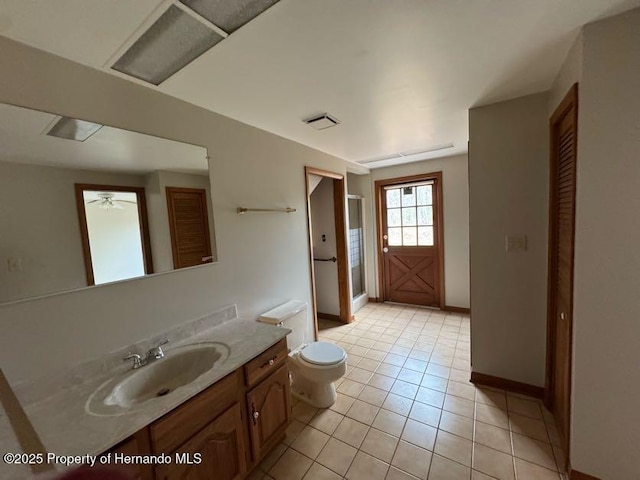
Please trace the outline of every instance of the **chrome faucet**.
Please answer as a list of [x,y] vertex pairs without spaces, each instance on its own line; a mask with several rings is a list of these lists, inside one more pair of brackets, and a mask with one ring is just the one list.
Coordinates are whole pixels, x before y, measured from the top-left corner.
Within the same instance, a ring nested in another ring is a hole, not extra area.
[[165,355],[162,346],[167,344],[170,340],[166,339],[155,347],[150,349],[146,354],[144,358],[140,355],[136,353],[130,353],[125,357],[123,359],[124,361],[128,360],[133,359],[133,369],[137,369],[148,364],[160,359],[164,358]]

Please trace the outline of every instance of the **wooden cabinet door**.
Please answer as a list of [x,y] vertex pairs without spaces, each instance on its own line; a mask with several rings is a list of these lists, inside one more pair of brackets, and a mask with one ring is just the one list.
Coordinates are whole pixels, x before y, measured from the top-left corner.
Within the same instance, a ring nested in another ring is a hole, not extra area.
[[[122,454],[126,456],[147,455],[149,450],[148,438],[146,429],[143,429],[135,434],[131,437],[110,450],[112,457],[116,454]],[[151,465],[124,465],[120,468],[136,480],[150,480],[153,478]]]
[[289,423],[291,413],[290,404],[290,388],[288,372],[285,364],[247,394],[247,404],[249,412],[249,418],[251,441],[253,449],[254,461],[259,461],[282,437]]
[[[172,454],[172,463],[167,465],[161,465],[156,468],[156,480],[237,480],[243,478],[246,471],[246,463],[243,436],[243,425],[240,406],[235,404]],[[186,456],[187,453],[192,463],[179,462],[178,455]],[[201,456],[198,464],[197,453]]]

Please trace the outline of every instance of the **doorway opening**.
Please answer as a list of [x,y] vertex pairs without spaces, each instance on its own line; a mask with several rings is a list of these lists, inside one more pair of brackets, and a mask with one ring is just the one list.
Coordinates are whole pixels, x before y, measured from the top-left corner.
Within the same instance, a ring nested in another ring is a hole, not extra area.
[[368,303],[368,296],[366,283],[364,239],[364,209],[363,205],[364,199],[357,195],[347,195],[348,215],[348,233],[349,251],[350,279],[352,302],[352,312],[356,312],[361,308]]
[[442,308],[445,304],[444,299],[444,249],[442,193],[442,172],[375,181],[377,212],[378,252],[378,276],[380,300],[385,301]]
[[550,119],[550,181],[548,287],[547,348],[545,394],[545,404],[554,415],[562,442],[565,454],[569,455],[572,355],[574,246],[577,143],[578,87],[576,83],[562,101]]
[[317,336],[318,317],[348,323],[354,320],[352,316],[349,271],[349,262],[347,257],[346,208],[345,202],[346,196],[344,175],[308,167],[305,167],[311,274],[313,312],[316,335]]
[[106,185],[75,184],[76,200],[79,218],[87,284],[91,286],[144,276],[153,272],[144,188]]

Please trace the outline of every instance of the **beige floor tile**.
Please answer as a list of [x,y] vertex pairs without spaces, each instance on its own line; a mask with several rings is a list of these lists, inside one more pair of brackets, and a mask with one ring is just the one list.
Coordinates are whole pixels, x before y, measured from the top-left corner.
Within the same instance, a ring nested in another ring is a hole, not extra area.
[[391,393],[389,393],[384,402],[382,408],[386,409],[404,416],[408,416],[412,406],[414,400]]
[[476,442],[511,455],[512,453],[510,432],[504,429],[480,422],[476,422],[475,429],[475,442]]
[[316,462],[321,464],[344,477],[346,473],[357,453],[357,449],[335,438],[331,438],[317,457]]
[[258,469],[264,472],[267,472],[274,466],[277,461],[287,449],[287,445],[283,443],[277,445],[260,463]]
[[557,446],[552,446],[556,462],[559,472],[566,472],[567,469],[566,464],[566,455],[563,449]]
[[382,362],[378,360],[374,360],[364,357],[358,364],[358,368],[370,371],[371,372],[375,372],[378,367],[379,367],[381,363]]
[[445,400],[443,406],[443,410],[447,411],[471,418],[475,417],[474,416],[474,402],[458,397],[450,395],[445,395]]
[[400,441],[393,457],[392,465],[420,479],[425,480],[427,477],[432,453],[424,449],[403,441]]
[[387,355],[383,361],[384,363],[396,366],[402,368],[407,358],[406,356],[397,354],[398,353],[393,353],[394,347],[392,347]]
[[403,440],[428,450],[433,451],[437,432],[436,428],[417,421],[416,420],[408,419],[404,427],[401,438]]
[[397,378],[400,380],[418,385],[421,383],[423,375],[421,372],[409,369],[405,366],[400,372]]
[[560,478],[558,473],[518,458],[515,459],[517,476],[518,480],[559,480]]
[[368,385],[362,391],[358,398],[360,400],[376,406],[380,406],[383,404],[388,392],[384,390],[378,389]]
[[396,380],[390,391],[392,393],[409,398],[414,399],[417,393],[419,387],[417,385],[400,380]]
[[333,405],[329,408],[331,410],[344,415],[349,409],[352,405],[356,398],[338,392],[336,400]]
[[377,414],[379,410],[379,407],[367,403],[357,399],[347,413],[346,416],[367,425],[371,425]]
[[305,424],[295,419],[293,419],[291,423],[288,427],[286,431],[286,436],[284,442],[285,444],[290,445],[304,428],[305,428]]
[[326,409],[327,410],[322,410],[313,418],[309,424],[315,428],[331,436],[344,417],[342,414]]
[[505,410],[507,409],[506,395],[504,391],[495,391],[482,387],[476,389],[476,401],[479,403],[491,406]]
[[369,381],[368,385],[382,390],[389,391],[395,382],[395,380],[393,377],[389,377],[378,373],[374,373],[374,374]]
[[551,445],[513,432],[513,442],[514,456],[553,470],[557,469],[555,459]]
[[393,365],[385,363],[383,363],[377,368],[376,373],[380,374],[394,378],[396,378],[399,373],[401,369],[400,367]]
[[367,434],[359,450],[361,450],[382,461],[388,463],[390,463],[394,453],[396,446],[398,442],[398,438],[387,434],[372,427]]
[[471,475],[471,479],[474,480],[495,480],[495,478],[480,472],[476,470],[472,470]]
[[292,449],[288,449],[280,458],[270,470],[268,474],[276,480],[301,480],[304,476],[312,464],[314,462],[300,453]]
[[368,370],[363,369],[358,366],[353,369],[347,376],[348,379],[358,382],[362,384],[366,384],[369,380],[373,374],[373,372]]
[[414,402],[410,412],[409,417],[420,422],[430,425],[437,428],[439,424],[442,410],[436,407],[429,405],[417,401]]
[[292,448],[310,458],[315,459],[330,438],[328,435],[308,425],[298,436],[295,441],[291,445]]
[[447,379],[428,374],[425,374],[422,379],[421,386],[425,387],[442,392],[446,392],[446,390],[448,383]]
[[509,395],[507,395],[507,403],[509,412],[511,412],[536,419],[543,420],[541,407],[539,402],[535,400],[529,400]]
[[360,336],[355,340],[354,344],[355,343],[353,347],[349,350],[348,363],[355,365],[354,361],[352,360],[350,361],[351,357],[354,356],[362,357],[368,350],[368,348],[358,345],[357,346],[357,342],[360,340]]
[[292,415],[295,419],[300,421],[305,424],[309,422],[315,415],[319,410],[309,405],[304,402],[299,401],[292,409]]
[[475,397],[475,387],[470,384],[466,383],[461,383],[450,379],[447,390],[447,393],[453,395],[474,401]]
[[444,402],[445,394],[441,392],[428,388],[424,387],[420,387],[415,397],[415,400],[426,404],[434,406],[441,409]]
[[389,470],[386,477],[386,480],[416,480],[416,477],[405,472],[393,466],[390,466]]
[[340,480],[343,478],[341,476],[330,470],[318,463],[314,463],[308,471],[306,475],[304,476],[304,480]]
[[509,429],[509,421],[508,416],[506,412],[498,408],[482,404],[476,404],[476,419],[482,422],[505,429]]
[[360,446],[369,428],[368,426],[349,418],[344,418],[332,436],[344,442],[357,448]]
[[444,411],[443,410],[440,421],[439,428],[445,431],[467,439],[472,441],[473,431],[473,420],[470,418],[450,412]]
[[463,370],[457,369],[452,367],[450,375],[449,380],[455,381],[467,385],[474,386],[470,381],[470,370]]
[[509,414],[509,420],[511,431],[545,442],[549,442],[549,438],[546,427],[543,421],[534,419],[516,414]]
[[473,464],[472,466],[474,470],[477,470],[499,480],[515,480],[513,456],[509,455],[476,443],[474,445]]
[[[432,375],[444,378],[448,378],[451,370],[450,367],[443,366],[436,363],[429,362],[426,373]],[[433,359],[433,354],[432,357]]]
[[470,468],[438,455],[433,455],[428,478],[430,480],[469,480],[470,476]]
[[385,479],[389,466],[389,465],[361,451],[358,452],[345,477],[349,480],[381,480]]
[[338,392],[352,397],[357,398],[360,393],[361,393],[365,386],[363,383],[357,382],[350,379],[345,379],[341,385],[337,389]]
[[377,350],[370,349],[370,350],[365,353],[364,356],[366,358],[377,361],[377,362],[381,362],[384,358],[386,356],[384,352]]
[[434,452],[449,459],[470,467],[471,466],[472,446],[472,442],[468,440],[449,433],[439,429],[437,436],[434,451]]
[[413,358],[408,358],[404,365],[404,369],[405,368],[420,372],[420,373],[424,373],[426,370],[428,363],[427,361],[420,360]]
[[375,428],[391,435],[399,437],[403,429],[406,419],[406,417],[393,412],[382,409],[377,415],[372,425]]
[[418,341],[409,355],[409,358],[422,361],[427,363],[431,355],[430,351],[431,350],[427,351],[422,350],[422,347],[418,347],[419,344],[423,346],[424,346],[424,344]]

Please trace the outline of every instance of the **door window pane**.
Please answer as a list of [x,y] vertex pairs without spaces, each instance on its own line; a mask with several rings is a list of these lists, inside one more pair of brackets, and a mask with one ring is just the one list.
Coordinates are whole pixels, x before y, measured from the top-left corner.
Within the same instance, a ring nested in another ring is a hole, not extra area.
[[432,225],[427,227],[418,227],[418,245],[423,246],[434,246],[434,233]]
[[400,190],[398,189],[395,189],[391,190],[387,190],[386,193],[386,204],[387,208],[396,208],[401,206],[400,203]]
[[433,206],[425,206],[423,207],[418,207],[417,210],[418,221],[418,225],[433,225]]
[[390,227],[401,226],[401,213],[400,209],[388,209],[387,212],[387,225]]
[[388,228],[388,245],[391,246],[401,246],[402,244],[402,237],[401,228]]
[[417,246],[417,236],[416,227],[403,227],[403,246]]
[[426,185],[424,186],[420,186],[416,188],[417,192],[417,205],[432,205],[432,185]]
[[416,224],[416,210],[413,206],[409,208],[402,208],[402,222],[403,226],[415,226]]
[[416,196],[415,192],[416,188],[414,187],[406,187],[401,189],[402,193],[402,207],[409,206],[416,206]]

